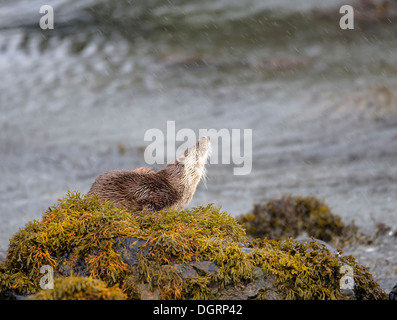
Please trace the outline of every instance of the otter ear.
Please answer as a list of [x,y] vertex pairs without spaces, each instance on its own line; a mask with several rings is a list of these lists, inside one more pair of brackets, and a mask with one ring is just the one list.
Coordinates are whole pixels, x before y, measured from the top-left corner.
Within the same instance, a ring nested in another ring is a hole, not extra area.
[[188,158],[189,152],[189,150],[187,149],[175,159],[175,163],[181,164],[185,164]]
[[184,156],[182,155],[176,159],[175,162],[177,164],[185,164],[187,158]]

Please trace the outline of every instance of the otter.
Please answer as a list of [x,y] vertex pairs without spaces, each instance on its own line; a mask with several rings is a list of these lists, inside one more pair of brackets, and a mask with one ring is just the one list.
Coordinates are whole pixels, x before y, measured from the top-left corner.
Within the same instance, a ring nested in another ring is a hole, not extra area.
[[126,211],[144,211],[142,210],[157,211],[166,210],[170,209],[181,210],[189,204],[195,192],[197,186],[200,180],[206,180],[206,172],[205,163],[210,154],[211,145],[210,140],[206,137],[202,137],[196,141],[195,145],[187,149],[171,163],[164,168],[156,172],[149,168],[138,168],[134,170],[112,170],[99,175],[95,180],[87,195],[90,196],[95,194],[102,200],[106,200],[115,204],[116,207],[128,209]]

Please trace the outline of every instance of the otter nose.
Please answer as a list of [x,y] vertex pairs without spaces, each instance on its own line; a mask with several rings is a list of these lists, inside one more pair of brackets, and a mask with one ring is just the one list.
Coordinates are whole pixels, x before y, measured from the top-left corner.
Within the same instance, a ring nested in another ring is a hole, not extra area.
[[201,150],[208,149],[210,147],[211,143],[208,137],[206,136],[202,136],[204,137],[201,137],[197,140],[196,145],[196,149],[197,147],[201,149],[203,149]]

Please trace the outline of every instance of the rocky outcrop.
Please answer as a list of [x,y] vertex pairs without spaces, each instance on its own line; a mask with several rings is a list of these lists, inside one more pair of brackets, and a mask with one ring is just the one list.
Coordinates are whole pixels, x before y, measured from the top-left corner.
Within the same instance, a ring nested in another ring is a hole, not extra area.
[[[85,298],[81,291],[73,289],[73,284],[79,286],[79,279],[97,279],[101,297],[105,297],[102,283],[108,288],[120,288],[109,297],[133,299],[350,299],[386,299],[387,295],[382,291],[366,268],[357,263],[353,256],[344,256],[340,250],[330,251],[325,245],[314,240],[306,241],[257,239],[252,241],[246,236],[244,228],[230,215],[211,205],[188,210],[147,213],[143,212],[131,213],[115,208],[112,204],[100,202],[96,197],[85,197],[76,192],[70,193],[57,204],[46,211],[41,220],[30,222],[11,239],[7,257],[4,264],[0,265],[0,293],[3,298],[11,298],[17,295],[28,295],[32,298],[55,298],[48,291],[46,296],[41,288],[43,274],[39,271],[44,265],[53,270],[54,286],[63,287],[62,283],[71,277],[78,278],[68,282],[66,292],[78,292],[78,298]],[[354,296],[346,296],[341,285],[345,279],[354,282]],[[352,271],[352,278],[348,279],[342,268]],[[60,300],[62,290],[54,296]]]

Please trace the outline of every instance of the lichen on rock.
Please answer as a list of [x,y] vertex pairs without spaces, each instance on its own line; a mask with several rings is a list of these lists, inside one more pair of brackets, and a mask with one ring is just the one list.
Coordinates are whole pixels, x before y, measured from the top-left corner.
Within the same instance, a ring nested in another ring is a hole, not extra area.
[[[70,192],[44,213],[41,220],[30,222],[11,239],[6,260],[0,267],[0,296],[9,298],[12,294],[29,295],[39,292],[40,270],[41,265],[49,265],[54,269],[55,286],[67,288],[56,293],[38,293],[38,297],[62,299],[74,292],[73,284],[101,281],[93,284],[105,290],[117,287],[123,293],[114,297],[133,299],[345,299],[338,286],[341,275],[338,268],[346,262],[354,268],[356,299],[383,299],[385,294],[373,280],[371,274],[351,257],[343,257],[331,253],[324,247],[318,244],[303,244],[296,241],[252,240],[248,238],[242,225],[227,213],[211,204],[193,209],[179,211],[171,210],[159,212],[129,212],[114,207],[111,203],[99,201],[96,196],[88,197],[75,192]],[[96,299],[92,294],[86,297]]]

